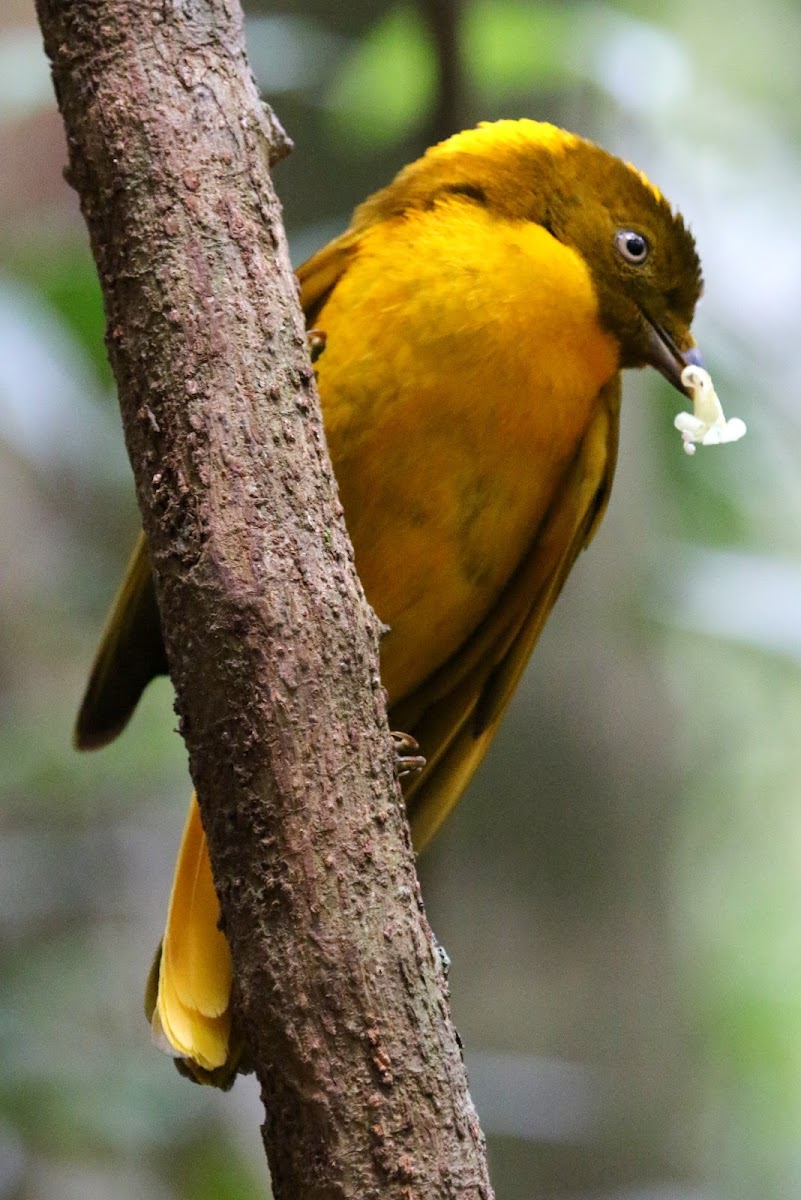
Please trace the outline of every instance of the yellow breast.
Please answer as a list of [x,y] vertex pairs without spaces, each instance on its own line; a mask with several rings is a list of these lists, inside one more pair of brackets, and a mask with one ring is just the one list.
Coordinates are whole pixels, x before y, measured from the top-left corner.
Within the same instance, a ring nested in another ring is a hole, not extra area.
[[391,631],[382,644],[382,676],[392,701],[399,700],[452,654],[489,611],[529,545],[595,409],[599,391],[618,369],[618,343],[599,326],[591,278],[581,258],[535,223],[506,221],[479,205],[456,197],[365,230],[358,252],[315,321],[329,339],[317,366],[327,435],[360,577],[372,606]]

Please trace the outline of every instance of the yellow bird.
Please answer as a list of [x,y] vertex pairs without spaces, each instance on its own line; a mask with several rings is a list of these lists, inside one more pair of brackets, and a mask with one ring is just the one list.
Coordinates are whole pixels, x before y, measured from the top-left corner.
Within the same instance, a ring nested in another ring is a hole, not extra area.
[[[700,361],[689,329],[702,284],[695,244],[681,217],[642,173],[588,141],[543,122],[507,119],[461,133],[431,149],[357,209],[349,228],[297,271],[307,323],[326,333],[326,349],[316,365],[326,433],[359,573],[369,601],[390,631],[381,644],[381,673],[389,695],[391,725],[416,737],[427,766],[404,787],[415,847],[422,849],[459,798],[492,738],[553,604],[578,554],[594,534],[606,507],[616,460],[621,368],[653,365],[682,392],[681,370]],[[198,806],[193,798],[177,866],[166,931],[152,975],[148,1008],[158,1039],[201,1081],[227,1084],[235,1072],[238,1052],[230,1021],[231,958],[223,935]],[[167,670],[146,546],[140,538],[103,635],[77,722],[76,744],[84,749],[104,745],[123,728],[149,679]]]

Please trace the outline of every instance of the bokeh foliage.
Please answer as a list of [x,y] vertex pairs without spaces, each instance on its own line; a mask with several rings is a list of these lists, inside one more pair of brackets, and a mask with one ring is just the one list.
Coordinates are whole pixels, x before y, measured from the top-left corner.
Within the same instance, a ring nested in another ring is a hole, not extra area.
[[[608,519],[560,600],[511,713],[475,785],[421,866],[430,919],[450,955],[453,1002],[491,1152],[494,1182],[503,1200],[582,1196],[770,1199],[798,1195],[801,1142],[801,739],[801,494],[799,417],[801,110],[797,89],[801,12],[784,0],[748,7],[686,0],[600,4],[463,0],[459,37],[464,86],[451,107],[465,124],[506,115],[547,118],[593,137],[645,169],[691,220],[704,259],[707,289],[696,330],[727,410],[750,423],[744,443],[686,459],[671,425],[676,399],[656,375],[627,380],[619,474]],[[29,0],[10,0],[0,13],[0,768],[2,963],[0,970],[0,1199],[261,1197],[267,1188],[256,1129],[260,1107],[248,1081],[226,1098],[191,1087],[150,1047],[139,994],[163,915],[188,786],[167,683],[153,686],[125,737],[103,754],[79,758],[69,747],[71,720],[93,645],[138,522],[105,353],[101,300],[76,203],[60,177],[65,148]],[[297,144],[276,175],[297,262],[345,224],[350,208],[437,135],[441,74],[429,4],[285,2],[249,6],[249,43],[258,80]]]

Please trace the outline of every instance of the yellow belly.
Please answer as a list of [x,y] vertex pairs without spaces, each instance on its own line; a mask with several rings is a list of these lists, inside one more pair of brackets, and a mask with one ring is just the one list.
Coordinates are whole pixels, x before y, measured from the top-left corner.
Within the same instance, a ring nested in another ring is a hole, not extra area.
[[[595,408],[600,389],[618,369],[617,343],[598,325],[597,306],[587,269],[577,255],[535,224],[503,222],[474,203],[453,199],[366,232],[357,254],[314,323],[327,333],[327,347],[317,366],[326,431],[361,580],[372,606],[391,631],[382,642],[382,677],[393,702],[400,699],[453,654],[491,608],[530,543]],[[398,271],[398,263],[409,263],[410,278]],[[395,336],[386,338],[386,323],[393,325]]]

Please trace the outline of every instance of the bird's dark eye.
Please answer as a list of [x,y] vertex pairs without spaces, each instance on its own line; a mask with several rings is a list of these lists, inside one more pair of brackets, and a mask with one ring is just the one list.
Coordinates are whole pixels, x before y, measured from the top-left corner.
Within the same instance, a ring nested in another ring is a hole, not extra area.
[[640,266],[647,258],[649,249],[646,239],[640,234],[631,230],[619,230],[615,236],[615,245],[618,251],[627,262]]

